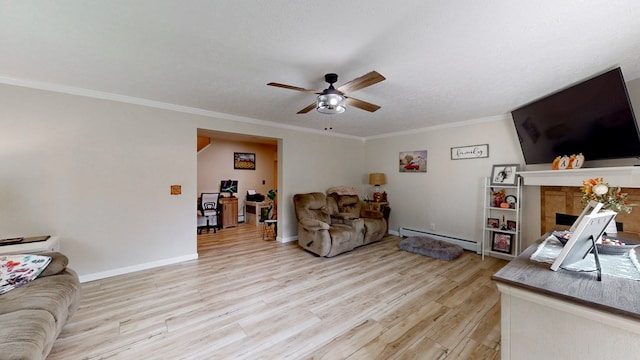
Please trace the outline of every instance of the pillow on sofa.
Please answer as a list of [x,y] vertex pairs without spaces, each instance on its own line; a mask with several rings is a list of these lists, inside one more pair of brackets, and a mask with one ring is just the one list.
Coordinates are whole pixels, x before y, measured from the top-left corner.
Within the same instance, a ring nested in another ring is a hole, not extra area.
[[44,277],[58,274],[64,271],[67,266],[69,261],[67,257],[63,254],[58,252],[47,252],[45,253],[39,253],[39,255],[44,256],[50,256],[51,260],[47,267],[42,271],[38,277]]
[[15,255],[8,255],[0,256],[0,294],[3,294],[15,288],[23,285],[35,279],[45,268],[51,262],[51,257],[31,254],[19,254]]
[[337,186],[328,189],[327,192],[329,195],[333,193],[340,195],[358,195],[358,193],[353,186]]

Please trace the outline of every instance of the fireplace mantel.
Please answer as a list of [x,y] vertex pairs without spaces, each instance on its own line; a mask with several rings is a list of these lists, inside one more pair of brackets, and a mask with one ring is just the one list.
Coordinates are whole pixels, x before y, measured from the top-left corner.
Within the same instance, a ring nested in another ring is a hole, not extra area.
[[620,167],[585,168],[565,170],[522,171],[517,173],[523,177],[523,183],[526,187],[530,185],[537,186],[582,186],[583,181],[591,178],[602,177],[605,181],[613,186],[627,187],[632,188],[640,188],[640,166],[624,166]]

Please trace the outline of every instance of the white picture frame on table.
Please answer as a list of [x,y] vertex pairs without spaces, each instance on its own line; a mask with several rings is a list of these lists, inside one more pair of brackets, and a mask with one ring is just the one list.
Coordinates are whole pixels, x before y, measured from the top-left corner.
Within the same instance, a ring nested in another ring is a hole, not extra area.
[[562,267],[575,263],[585,258],[589,253],[594,245],[596,240],[603,234],[610,221],[613,221],[617,213],[608,210],[607,212],[593,213],[583,216],[576,228],[558,256],[551,266],[551,270],[556,271]]

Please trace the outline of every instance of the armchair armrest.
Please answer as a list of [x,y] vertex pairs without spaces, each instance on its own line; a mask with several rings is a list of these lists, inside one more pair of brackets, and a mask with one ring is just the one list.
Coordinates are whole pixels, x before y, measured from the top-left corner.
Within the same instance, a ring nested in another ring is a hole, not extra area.
[[326,223],[319,220],[307,218],[299,219],[299,223],[305,230],[310,231],[329,230],[330,226],[330,225]]
[[384,218],[383,213],[379,211],[375,210],[366,209],[362,209],[360,215],[363,218],[368,218],[379,219]]

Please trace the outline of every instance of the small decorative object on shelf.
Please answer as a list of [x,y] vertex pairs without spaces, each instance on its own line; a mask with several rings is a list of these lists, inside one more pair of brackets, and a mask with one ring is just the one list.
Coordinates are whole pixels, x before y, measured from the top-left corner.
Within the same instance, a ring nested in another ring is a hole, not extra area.
[[552,163],[552,170],[556,170],[575,169],[581,168],[584,162],[584,155],[581,153],[577,155],[573,154],[569,156],[565,155],[561,156],[557,156]]
[[496,207],[500,207],[500,205],[504,202],[506,197],[506,193],[505,189],[495,190],[491,187],[491,194],[493,197],[492,202],[493,202],[492,206]]

